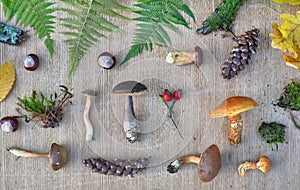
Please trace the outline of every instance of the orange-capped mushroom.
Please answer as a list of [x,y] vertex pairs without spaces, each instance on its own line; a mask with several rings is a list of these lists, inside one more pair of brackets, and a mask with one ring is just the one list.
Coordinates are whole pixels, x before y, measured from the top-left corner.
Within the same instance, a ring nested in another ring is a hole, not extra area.
[[230,144],[236,146],[240,144],[242,131],[243,121],[241,115],[242,112],[258,107],[259,105],[256,101],[251,98],[242,96],[234,96],[227,99],[218,106],[218,107],[211,111],[209,116],[212,118],[229,116],[228,117],[230,121],[230,129],[229,136]]
[[271,168],[271,163],[270,159],[266,156],[261,156],[258,162],[249,162],[247,161],[243,163],[238,166],[238,171],[241,176],[244,176],[246,171],[250,169],[258,169],[262,171],[263,173],[267,173]]

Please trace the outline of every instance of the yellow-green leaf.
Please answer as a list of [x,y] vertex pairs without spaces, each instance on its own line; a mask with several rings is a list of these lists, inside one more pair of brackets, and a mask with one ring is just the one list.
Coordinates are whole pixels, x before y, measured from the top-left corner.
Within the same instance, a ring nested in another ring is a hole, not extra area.
[[282,35],[282,37],[286,40],[289,45],[293,46],[298,49],[300,49],[300,11],[297,11],[296,16],[288,14],[281,14],[281,16],[280,16],[283,21],[284,22],[280,25],[279,26],[279,30],[281,31]]
[[12,62],[11,61],[7,63],[0,66],[0,102],[4,100],[7,96],[11,90],[14,84],[16,78],[16,74],[14,66]]
[[300,4],[300,0],[272,0],[275,2],[280,4],[284,3],[288,3],[294,5]]

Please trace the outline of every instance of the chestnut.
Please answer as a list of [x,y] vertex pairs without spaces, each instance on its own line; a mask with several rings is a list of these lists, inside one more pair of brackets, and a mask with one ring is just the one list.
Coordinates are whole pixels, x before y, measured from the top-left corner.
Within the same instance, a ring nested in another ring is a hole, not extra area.
[[37,55],[35,54],[28,54],[25,59],[24,62],[24,68],[29,71],[33,71],[36,70],[39,64],[39,59]]
[[99,66],[105,69],[111,69],[115,64],[116,60],[114,56],[110,53],[106,52],[104,52],[100,54],[98,58],[98,62]]
[[3,117],[0,121],[0,125],[3,132],[7,132],[7,133],[16,131],[18,128],[18,121],[15,117],[9,116],[5,116],[7,117]]

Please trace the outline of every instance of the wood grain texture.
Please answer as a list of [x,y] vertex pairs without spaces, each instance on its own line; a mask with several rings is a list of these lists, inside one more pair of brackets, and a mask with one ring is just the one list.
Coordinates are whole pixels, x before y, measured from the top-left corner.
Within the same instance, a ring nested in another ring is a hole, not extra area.
[[[283,87],[292,79],[299,76],[299,71],[285,65],[280,51],[271,48],[269,34],[272,30],[271,22],[280,22],[279,15],[283,13],[295,14],[300,6],[279,5],[266,0],[250,0],[240,9],[233,30],[238,35],[254,26],[260,29],[261,46],[252,58],[252,64],[248,65],[238,76],[230,80],[222,80],[219,67],[227,57],[234,43],[230,38],[221,38],[222,31],[205,36],[197,36],[194,31],[222,0],[185,0],[195,14],[198,23],[192,25],[192,30],[181,28],[182,35],[172,34],[173,46],[168,48],[156,47],[153,53],[146,52],[122,66],[117,66],[109,71],[101,69],[97,64],[97,58],[100,53],[108,51],[115,55],[119,62],[123,59],[130,47],[134,28],[133,23],[115,20],[125,32],[110,34],[112,41],[101,40],[83,58],[71,82],[74,94],[73,105],[66,107],[63,121],[59,128],[51,129],[39,128],[21,121],[19,130],[14,133],[0,133],[0,189],[6,190],[15,189],[31,190],[62,189],[175,189],[216,189],[220,190],[237,189],[299,189],[299,170],[300,166],[299,153],[300,131],[293,126],[288,113],[271,105],[279,96]],[[0,64],[11,61],[15,64],[17,79],[14,88],[5,100],[0,103],[0,116],[16,115],[16,98],[30,95],[33,88],[48,94],[57,90],[60,84],[66,84],[69,61],[66,45],[63,41],[64,37],[59,33],[62,29],[59,25],[54,36],[56,40],[54,57],[51,58],[43,42],[36,37],[32,28],[27,33],[31,36],[20,46],[10,46],[6,44],[0,44]],[[142,142],[132,145],[127,144],[122,135],[122,123],[124,99],[113,95],[110,90],[117,83],[128,79],[142,81],[148,84],[148,92],[145,96],[134,99],[136,110],[145,134]],[[244,126],[241,145],[235,148],[230,145],[227,138],[229,127],[229,120],[221,118],[209,119],[209,112],[229,96],[250,96],[259,103],[259,107],[243,114]],[[123,178],[93,174],[81,164],[81,159],[101,156],[111,160],[115,157],[125,159],[141,155],[152,156],[152,167],[133,178]],[[222,157],[222,167],[218,176],[209,183],[201,183],[198,178],[196,166],[189,165],[173,175],[167,173],[166,168],[170,161],[175,157],[187,154],[198,154],[214,143],[219,146]],[[64,169],[53,173],[47,159],[18,159],[7,153],[6,148],[12,146],[41,152],[47,151],[53,142],[63,145],[68,151],[69,159]],[[175,115],[179,123],[180,129],[185,137],[185,142],[181,142],[176,131],[164,117],[166,113],[165,107],[157,102],[156,96],[166,87],[174,89],[182,87],[184,96],[175,107]],[[288,143],[280,145],[278,152],[272,150],[259,138],[257,130],[262,121],[275,121],[287,125],[286,138]],[[204,51],[204,62],[199,70],[193,65],[182,67],[173,66],[164,62],[164,57],[170,50],[181,50],[192,51],[195,45],[199,45]],[[96,126],[95,140],[90,143],[85,142],[83,121],[82,117],[85,101],[79,92],[87,88],[95,89],[99,92],[91,111],[91,118]],[[265,175],[258,171],[248,171],[245,177],[239,177],[237,170],[238,164],[246,160],[257,161],[262,154],[270,158],[273,166],[270,172]],[[23,69],[23,60],[28,53],[36,53],[40,59],[40,67],[32,73]],[[6,18],[1,11],[0,21],[5,22]],[[8,24],[15,25],[14,20]],[[122,2],[129,4],[127,0]],[[59,2],[59,6],[64,6]]]

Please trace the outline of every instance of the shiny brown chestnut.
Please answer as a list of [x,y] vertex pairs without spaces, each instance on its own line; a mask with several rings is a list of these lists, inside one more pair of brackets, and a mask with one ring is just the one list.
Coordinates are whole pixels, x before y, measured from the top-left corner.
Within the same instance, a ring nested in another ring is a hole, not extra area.
[[35,54],[28,54],[25,59],[24,62],[24,68],[29,71],[33,71],[36,70],[39,64],[39,59],[37,55]]
[[3,132],[7,132],[7,133],[11,132],[15,132],[18,128],[18,120],[14,117],[10,116],[6,116],[6,117],[1,118],[0,123],[1,128]]
[[105,69],[110,69],[115,65],[116,61],[115,57],[110,53],[108,52],[104,52],[100,54],[98,58],[98,62],[99,66]]

